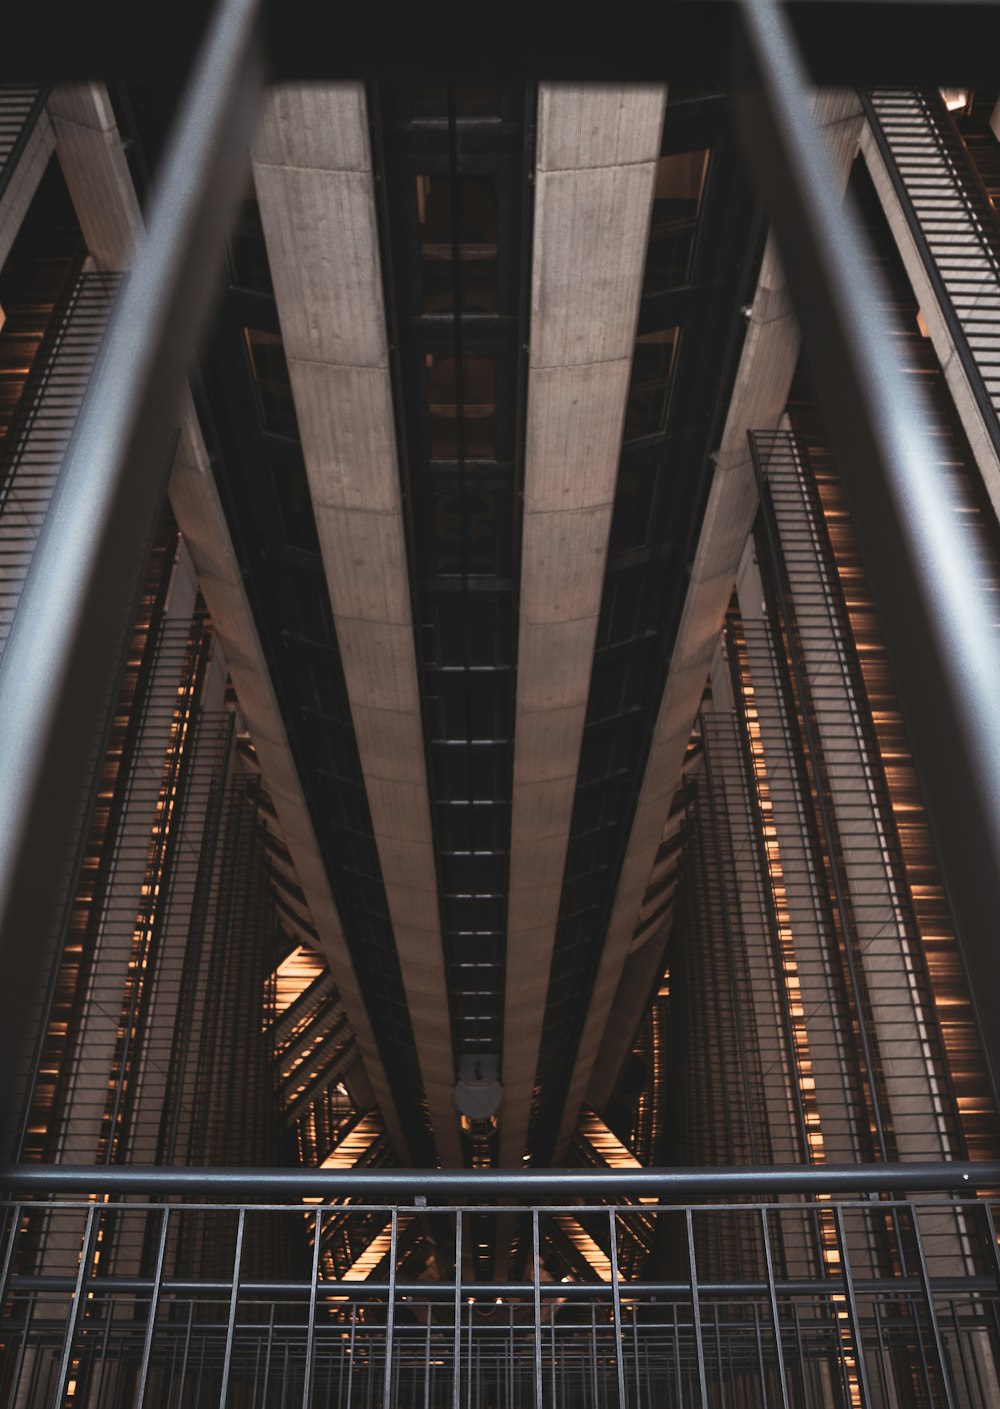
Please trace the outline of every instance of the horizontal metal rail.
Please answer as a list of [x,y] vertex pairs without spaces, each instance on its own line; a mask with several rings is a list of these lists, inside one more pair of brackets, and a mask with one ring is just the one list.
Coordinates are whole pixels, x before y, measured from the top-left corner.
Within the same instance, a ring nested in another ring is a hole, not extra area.
[[1000,1187],[1000,1161],[913,1162],[909,1163],[696,1168],[487,1170],[396,1169],[334,1170],[126,1166],[26,1165],[0,1167],[0,1190],[30,1194],[46,1193],[188,1195],[208,1201],[229,1198],[243,1203],[292,1197],[356,1198],[425,1205],[455,1197],[471,1202],[507,1199],[550,1205],[560,1200],[642,1197],[685,1198],[802,1193],[963,1192]]
[[[307,1299],[314,1291],[318,1297],[341,1301],[347,1292],[352,1299],[385,1301],[389,1290],[389,1281],[291,1281],[240,1278],[240,1295],[247,1298]],[[158,1286],[160,1293],[207,1299],[230,1297],[232,1290],[231,1279],[161,1278],[158,1284],[150,1277],[95,1276],[88,1280],[88,1294],[149,1296]],[[531,1281],[482,1282],[469,1280],[457,1284],[473,1302],[534,1298],[536,1287]],[[610,1299],[614,1289],[611,1282],[542,1282],[536,1288],[542,1298],[589,1302],[601,1294]],[[833,1274],[823,1278],[774,1278],[773,1288],[779,1295],[832,1297],[843,1291],[844,1279]],[[73,1292],[77,1280],[71,1276],[18,1274],[8,1278],[7,1291],[14,1295]],[[619,1281],[622,1299],[683,1298],[690,1294],[690,1281]],[[395,1280],[395,1297],[451,1304],[456,1284],[453,1280],[414,1281]],[[928,1281],[935,1294],[997,1294],[997,1285],[994,1276],[935,1276]],[[853,1277],[854,1291],[864,1294],[922,1294],[921,1279],[914,1277]],[[766,1280],[750,1278],[736,1281],[698,1280],[699,1294],[716,1297],[766,1296],[770,1285]]]

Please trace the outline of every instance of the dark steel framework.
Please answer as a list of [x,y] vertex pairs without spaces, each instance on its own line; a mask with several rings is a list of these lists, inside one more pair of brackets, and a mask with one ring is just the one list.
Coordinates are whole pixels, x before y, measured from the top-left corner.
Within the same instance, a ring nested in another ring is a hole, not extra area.
[[[341,1178],[251,1170],[127,1171],[17,1171],[3,1180],[18,1196],[4,1208],[0,1284],[4,1402],[63,1403],[86,1392],[105,1403],[315,1404],[330,1396],[387,1409],[416,1404],[454,1409],[503,1399],[516,1406],[689,1404],[806,1405],[967,1405],[974,1409],[993,1404],[1000,1344],[1000,1262],[990,1201],[961,1196],[969,1179],[996,1181],[1000,1166],[978,1165],[842,1170],[643,1172],[637,1176],[488,1174],[432,1174],[418,1199],[458,1198],[421,1210],[392,1199],[399,1180],[380,1173]],[[529,1258],[524,1281],[485,1283],[464,1281],[465,1244],[472,1221],[511,1215],[525,1222]],[[324,1224],[376,1214],[387,1228],[377,1276],[364,1282],[325,1276],[320,1263]],[[553,1276],[553,1228],[569,1218],[607,1249],[607,1271],[585,1283]],[[415,1217],[432,1217],[438,1229],[438,1282],[407,1279],[403,1244]],[[618,1260],[638,1219],[652,1225],[664,1259],[657,1280],[624,1280]],[[48,1275],[33,1262],[32,1230],[40,1224],[74,1254],[64,1275]],[[642,1208],[594,1205],[586,1199],[599,1191],[653,1195]],[[186,1271],[184,1250],[193,1241],[212,1254],[198,1276]],[[896,1242],[896,1261],[873,1267],[869,1249],[889,1237]],[[730,1243],[744,1250],[739,1270],[722,1272],[721,1250]],[[829,1198],[836,1190],[861,1185],[867,1198]],[[483,1211],[479,1196],[524,1200]],[[236,1187],[244,1203],[206,1202],[213,1187],[219,1200]],[[85,1202],[59,1196],[69,1184],[92,1195]],[[957,1228],[965,1241],[960,1262],[949,1253]],[[764,1197],[750,1204],[727,1196],[755,1189]],[[577,1196],[569,1205],[549,1202],[570,1186]],[[350,1191],[363,1199],[346,1211],[337,1200]],[[116,1196],[132,1188],[146,1196],[123,1204]],[[138,1262],[118,1252],[143,1246]],[[169,1201],[189,1189],[194,1202]]]
[[[24,992],[34,978],[24,935],[45,929],[52,901],[44,883],[48,858],[67,839],[83,768],[99,729],[108,678],[114,675],[168,472],[170,430],[211,281],[205,248],[220,250],[264,76],[255,6],[227,0],[214,20],[150,211],[149,236],[117,310],[101,369],[93,382],[24,595],[24,605],[0,670],[0,713],[6,722],[0,765],[0,910],[4,983],[0,1016],[4,1061],[19,1039]],[[845,479],[929,796],[941,823],[939,841],[976,991],[996,992],[999,962],[991,920],[1000,911],[1000,780],[996,642],[977,603],[962,532],[947,520],[943,481],[920,447],[926,418],[899,375],[887,332],[874,317],[876,299],[850,218],[836,204],[822,144],[811,123],[803,75],[780,10],[767,0],[752,0],[722,15],[736,26],[733,59],[743,74],[736,101],[750,157],[780,238],[805,338],[842,452]],[[90,1204],[84,1216],[83,1252],[59,1359],[60,1388],[68,1384],[102,1210]],[[952,1395],[927,1269],[917,1274],[943,1396]],[[686,1283],[699,1391],[707,1397],[697,1278]],[[237,1211],[237,1274],[231,1278],[222,1384],[236,1336],[239,1250],[246,1219]],[[847,1299],[855,1362],[864,1358],[845,1256],[836,1295]],[[779,1348],[782,1336],[771,1261],[762,1288]],[[1000,1018],[992,1006],[981,1014],[996,1063]],[[624,1398],[620,1336],[613,1339],[620,1398]],[[733,1191],[750,1192],[754,1175],[744,1172]],[[157,1321],[147,1319],[145,1365]],[[619,1284],[612,1280],[612,1306],[619,1317]],[[77,530],[84,517],[93,529],[85,540]],[[757,1212],[765,1245],[768,1216]],[[934,6],[914,10],[939,18]]]

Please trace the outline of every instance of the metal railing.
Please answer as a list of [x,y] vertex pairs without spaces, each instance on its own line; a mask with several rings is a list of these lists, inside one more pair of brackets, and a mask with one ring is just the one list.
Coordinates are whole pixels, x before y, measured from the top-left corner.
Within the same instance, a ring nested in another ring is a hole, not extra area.
[[19,410],[5,438],[0,457],[0,654],[2,658],[25,581],[51,501],[66,452],[92,377],[120,283],[118,275],[93,273],[79,276],[58,313]]
[[[0,1212],[0,1334],[3,1344],[0,1405],[312,1405],[329,1402],[385,1409],[581,1406],[640,1409],[647,1405],[993,1405],[1000,1374],[1000,1266],[993,1209],[970,1185],[1000,1182],[1000,1166],[961,1164],[700,1171],[376,1172],[8,1169],[3,1182],[19,1195]],[[470,1277],[472,1243],[489,1220],[520,1219],[526,1256],[521,1280],[483,1283]],[[344,1223],[376,1229],[354,1266],[332,1276],[324,1259],[328,1227]],[[605,1255],[577,1276],[558,1276],[557,1229],[569,1219]],[[633,1280],[620,1276],[618,1254],[637,1219],[653,1228],[655,1275]],[[434,1252],[428,1265],[415,1264],[408,1229],[418,1223],[432,1235]],[[601,1190],[635,1191],[657,1192],[642,1206],[596,1203]],[[741,1270],[722,1275],[717,1250],[722,1242],[742,1248]],[[212,1188],[244,1190],[241,1201],[207,1202]],[[830,1197],[846,1186],[866,1188],[866,1196]],[[85,1187],[88,1197],[57,1197],[66,1186]],[[147,1196],[134,1202],[119,1195],[142,1184]],[[555,1203],[550,1194],[573,1188],[576,1197]],[[202,1197],[176,1202],[201,1181]],[[927,1194],[899,1193],[900,1184],[923,1187]],[[343,1202],[362,1189],[362,1203]]]
[[986,432],[996,453],[1000,457],[1000,364],[996,352],[1000,321],[1000,235],[987,195],[974,176],[963,143],[948,114],[934,96],[917,92],[875,91],[861,97],[873,137],[951,338]]
[[[992,919],[1000,902],[1000,712],[995,681],[1000,678],[1000,655],[985,604],[976,590],[974,537],[952,511],[948,477],[934,461],[932,420],[926,399],[908,379],[893,340],[894,328],[853,213],[841,204],[824,145],[809,111],[807,80],[780,6],[769,0],[747,0],[743,7],[745,51],[736,58],[744,73],[733,94],[747,154],[774,225],[809,363],[813,371],[898,691],[901,709],[939,846],[940,860],[974,994],[992,994],[1000,981],[1000,962]],[[994,1074],[1000,1069],[1000,1017],[982,1000],[977,1012]]]
[[0,201],[2,201],[21,158],[25,151],[39,118],[44,110],[49,91],[48,86],[8,85],[0,89]]

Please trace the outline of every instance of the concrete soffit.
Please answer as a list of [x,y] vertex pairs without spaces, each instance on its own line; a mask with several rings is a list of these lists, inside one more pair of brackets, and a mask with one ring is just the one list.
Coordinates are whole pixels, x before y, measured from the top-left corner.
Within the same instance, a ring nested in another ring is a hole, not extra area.
[[499,1163],[520,1168],[527,1139],[591,673],[666,97],[665,86],[547,83],[539,91],[517,689]]
[[[187,393],[180,412],[180,438],[169,490],[172,509],[190,554],[256,750],[265,786],[270,794],[321,944],[340,994],[390,1137],[402,1153],[407,1147],[350,955],[290,748],[192,401]],[[109,99],[103,84],[69,84],[55,89],[47,102],[58,156],[89,251],[100,269],[126,269],[142,226],[139,207]]]
[[[602,956],[556,1146],[557,1161],[571,1140],[585,1095],[596,1109],[608,1098],[641,1017],[645,994],[621,980],[667,816],[680,779],[683,760],[758,501],[747,442],[748,429],[777,429],[785,408],[800,347],[800,336],[773,235],[769,235],[718,454],[684,608]],[[826,136],[837,173],[845,190],[861,129],[861,108],[855,93],[844,90],[822,90],[814,100],[814,114]],[[595,1073],[595,1062],[616,1001],[622,1006],[615,1014],[616,1050],[602,1052],[601,1073]]]
[[330,598],[383,878],[426,1098],[440,1162],[448,1167],[462,1164],[462,1139],[454,1096],[455,1074],[428,791],[376,221],[374,181],[363,83],[274,86],[268,96],[253,150],[253,172]]

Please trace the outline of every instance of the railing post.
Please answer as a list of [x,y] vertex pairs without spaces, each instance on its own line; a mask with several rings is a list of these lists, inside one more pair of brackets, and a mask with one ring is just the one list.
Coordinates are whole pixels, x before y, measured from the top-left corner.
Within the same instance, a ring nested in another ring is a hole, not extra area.
[[539,1210],[535,1207],[532,1211],[532,1275],[534,1322],[534,1384],[536,1409],[542,1409],[543,1402],[542,1387],[542,1341],[541,1324],[539,1216]]
[[321,1251],[323,1206],[317,1206],[315,1219],[309,1295],[307,1335],[306,1340],[302,1409],[310,1409],[312,1397],[312,1365],[314,1350],[316,1313]]
[[699,1390],[699,1399],[702,1409],[708,1409],[708,1397],[701,1320],[700,1302],[692,1212],[690,1208],[685,1211],[686,1232],[693,1334],[696,1353]]
[[229,1309],[224,1356],[222,1380],[219,1399],[219,1409],[226,1409],[227,1403],[238,1306],[240,1278],[245,1228],[246,1208],[240,1208],[238,1217],[237,1232],[234,1256]]
[[[146,1387],[159,1302],[168,1234],[170,1206],[165,1206],[162,1211],[160,1236],[158,1242],[153,1284],[147,1323],[136,1403],[136,1409],[141,1409],[145,1402]],[[107,1322],[110,1328],[110,1316]]]
[[454,1367],[452,1409],[461,1409],[460,1395],[461,1389],[461,1341],[462,1245],[463,1211],[459,1208],[456,1212],[455,1247],[454,1321],[454,1341],[453,1345]]
[[382,1402],[382,1409],[390,1409],[392,1376],[396,1283],[396,1269],[398,1238],[398,1210],[394,1205],[391,1211],[388,1293],[385,1352],[385,1366]]
[[788,1409],[789,1402],[780,1314],[776,1291],[772,1251],[768,1222],[768,1210],[762,1206],[760,1210],[761,1228],[764,1252],[768,1295],[776,1352],[776,1366],[778,1372],[782,1409]]
[[617,1223],[618,1211],[612,1206],[609,1210],[610,1256],[612,1276],[612,1296],[617,1378],[620,1409],[628,1409],[627,1404],[622,1338],[620,1283],[617,1250]]
[[92,1266],[96,1242],[96,1236],[102,1205],[94,1204],[88,1208],[81,1247],[80,1261],[63,1343],[54,1407],[60,1409],[66,1398],[72,1360],[72,1351],[78,1326],[83,1314],[83,1294]]
[[863,1339],[863,1328],[855,1293],[853,1273],[850,1264],[848,1241],[845,1232],[842,1206],[836,1202],[833,1206],[837,1242],[847,1302],[848,1315],[857,1362],[858,1388],[858,1402],[861,1409],[869,1409],[871,1398],[868,1382]]

